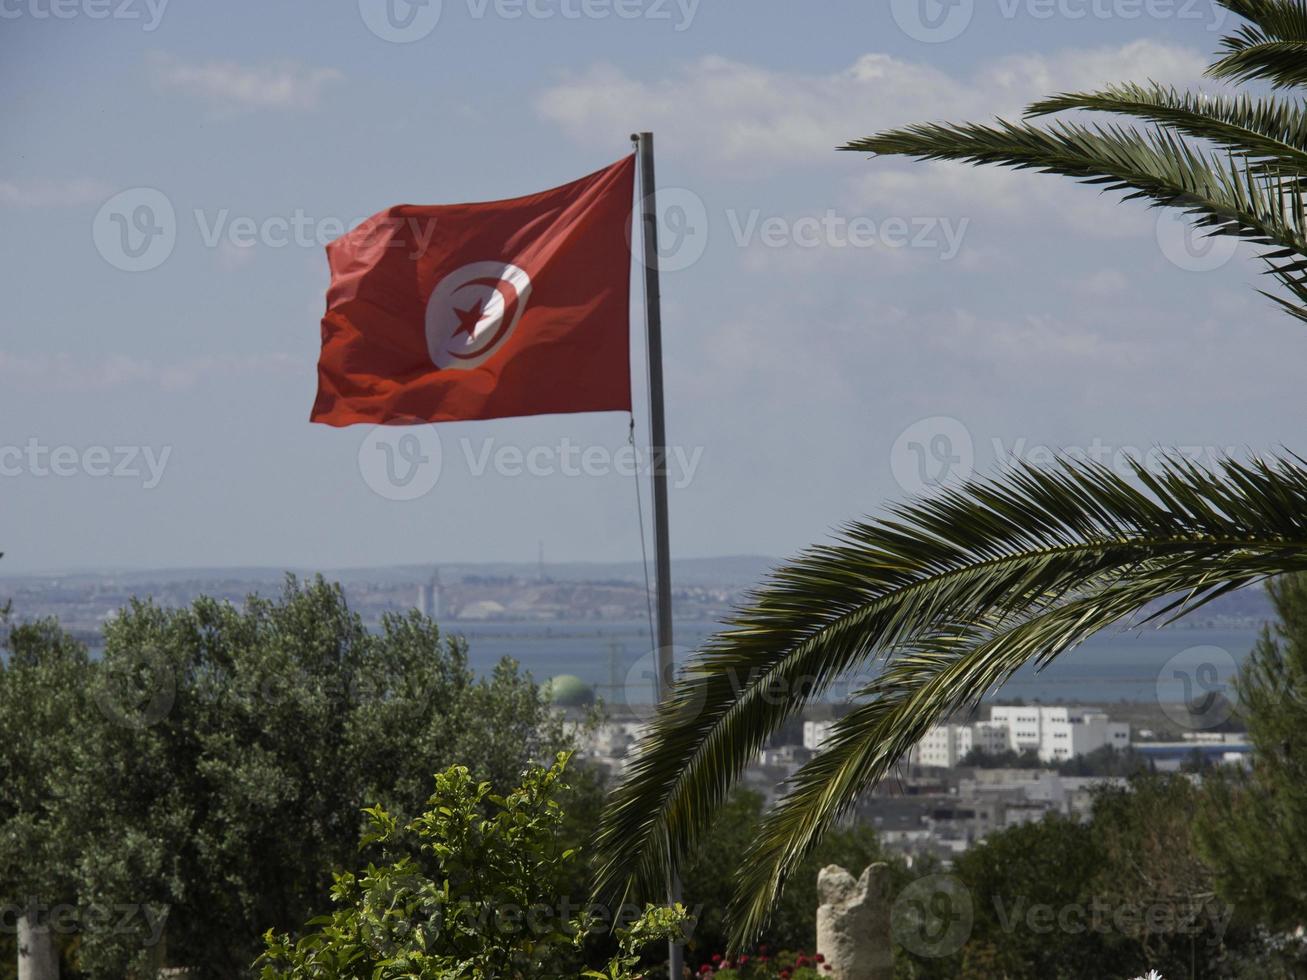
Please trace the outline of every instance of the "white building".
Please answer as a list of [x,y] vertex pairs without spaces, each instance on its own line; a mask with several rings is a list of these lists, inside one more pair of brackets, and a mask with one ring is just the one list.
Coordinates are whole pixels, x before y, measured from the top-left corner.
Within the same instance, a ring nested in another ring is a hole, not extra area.
[[805,764],[813,758],[815,752],[804,747],[790,744],[760,749],[758,764],[765,767],[783,768],[792,771]]
[[951,768],[955,766],[972,750],[972,726],[960,725],[942,725],[931,728],[915,748],[911,756],[911,762],[924,766]]
[[[1129,724],[1111,722],[1107,714],[1096,708],[1024,706],[994,706],[990,720],[966,725],[940,725],[929,730],[911,753],[910,762],[924,766],[951,768],[957,766],[974,749],[993,755],[1011,750],[1018,753],[1033,751],[1045,762],[1063,762],[1109,745],[1117,749],[1126,749],[1130,743]],[[826,722],[805,723],[805,745],[819,746],[818,737],[825,738],[830,723]]]
[[990,754],[998,754],[1007,750],[1009,737],[1007,727],[992,721],[983,721],[974,723],[970,726],[972,734],[972,748]]
[[991,710],[990,725],[997,729],[1006,730],[1007,748],[1017,752],[1036,751],[1041,761],[1060,762],[1109,746],[1123,750],[1131,744],[1129,724],[1112,722],[1107,714],[1097,707],[995,706]]
[[815,752],[821,749],[830,736],[834,721],[804,721],[803,726],[803,747]]
[[438,569],[435,569],[429,581],[419,584],[417,609],[423,615],[432,619],[439,619],[442,613],[441,602],[443,590]]

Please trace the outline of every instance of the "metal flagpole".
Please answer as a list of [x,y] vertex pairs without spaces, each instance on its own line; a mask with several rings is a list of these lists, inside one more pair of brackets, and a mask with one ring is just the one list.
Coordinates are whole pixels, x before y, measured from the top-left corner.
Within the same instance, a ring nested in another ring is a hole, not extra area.
[[[668,527],[667,448],[665,431],[657,216],[655,199],[654,138],[651,132],[632,134],[640,175],[641,212],[650,413],[656,589],[656,645],[657,653],[656,694],[660,704],[670,696],[674,673],[670,556]],[[682,980],[683,949],[677,942],[669,942],[669,980]],[[668,881],[668,901],[673,905],[681,900],[680,878],[671,870]]]

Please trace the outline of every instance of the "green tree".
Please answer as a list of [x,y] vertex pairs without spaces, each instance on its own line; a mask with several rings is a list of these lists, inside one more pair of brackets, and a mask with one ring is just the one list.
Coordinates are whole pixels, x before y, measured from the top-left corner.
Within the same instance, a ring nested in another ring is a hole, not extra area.
[[1200,811],[1198,829],[1204,850],[1217,871],[1219,891],[1237,912],[1240,921],[1262,923],[1277,931],[1292,932],[1307,923],[1307,877],[1302,872],[1303,855],[1307,853],[1307,576],[1289,576],[1269,584],[1278,622],[1265,628],[1236,682],[1236,692],[1254,750],[1251,772],[1211,773],[1205,778],[1206,804]]
[[[971,927],[965,946],[936,962],[914,957],[915,976],[1005,978],[1009,980],[1094,980],[1105,976],[1136,977],[1156,968],[1165,977],[1224,978],[1248,975],[1277,976],[1249,930],[1230,927],[1233,908],[1214,893],[1214,871],[1199,854],[1194,824],[1202,792],[1186,777],[1148,775],[1135,778],[1128,786],[1104,786],[1098,791],[1091,821],[1084,823],[1058,816],[998,832],[958,858],[951,872],[965,887],[971,902]],[[1242,960],[1261,973],[1239,973]]]
[[1138,776],[1152,771],[1153,767],[1152,762],[1130,747],[1119,750],[1113,746],[1107,745],[1083,755],[1079,755],[1057,764],[1056,768],[1062,775],[1083,777],[1096,776]]
[[1018,752],[1012,749],[1007,749],[997,753],[990,753],[978,748],[972,748],[959,764],[964,767],[1037,769],[1046,767],[1046,763],[1040,759],[1037,750],[1029,749]]
[[1214,977],[1230,976],[1225,964],[1230,947],[1247,946],[1250,937],[1229,931],[1233,908],[1216,896],[1213,869],[1201,858],[1194,829],[1201,798],[1199,787],[1183,775],[1153,775],[1133,779],[1128,787],[1105,787],[1097,795],[1090,829],[1093,853],[1099,856],[1099,868],[1090,888],[1093,896],[1108,910],[1103,919],[1114,945],[1128,953],[1126,975],[1140,974],[1153,967],[1165,976]]
[[[60,777],[71,769],[76,759],[75,724],[91,710],[87,697],[88,658],[86,649],[50,620],[11,626],[8,608],[0,609],[0,624],[5,654],[0,660],[0,824],[0,908],[4,913],[5,932],[0,943],[0,977],[12,975],[18,952],[11,929],[20,913],[48,926],[53,911],[76,906],[75,863],[78,856],[72,846],[76,828],[64,803]],[[57,944],[65,946],[71,938],[66,922],[55,922]]]
[[560,800],[566,757],[563,753],[549,770],[535,766],[523,776],[522,786],[503,796],[496,795],[488,782],[476,782],[465,766],[453,767],[436,776],[436,787],[422,814],[406,825],[380,806],[368,809],[370,828],[363,842],[383,849],[383,864],[369,863],[364,871],[337,873],[332,895],[336,908],[298,940],[268,932],[260,976],[265,980],[438,980],[588,976],[608,980],[631,980],[644,946],[681,935],[685,914],[679,909],[647,909],[633,921],[619,925],[621,948],[601,970],[587,970],[578,954],[595,923],[587,908],[572,905],[571,897],[558,889],[561,868],[577,856],[560,838],[565,818]]
[[972,929],[966,946],[942,965],[941,977],[977,972],[980,962],[996,972],[990,976],[1042,978],[1096,978],[1106,976],[1129,976],[1129,966],[1120,950],[1110,948],[1103,933],[1079,926],[1087,924],[1081,913],[1092,899],[1093,883],[1103,862],[1089,825],[1064,818],[1054,817],[998,832],[958,858],[951,872],[967,887],[972,903]]
[[[529,678],[508,661],[480,680],[468,668],[466,644],[417,614],[386,617],[379,632],[368,632],[335,585],[289,581],[279,599],[251,598],[243,608],[206,598],[178,610],[135,601],[105,626],[103,659],[91,665],[85,684],[55,685],[49,697],[83,698],[87,708],[64,717],[70,750],[48,776],[69,859],[62,863],[84,921],[97,909],[133,909],[106,928],[80,930],[75,962],[91,978],[143,977],[161,964],[187,967],[203,978],[229,977],[245,970],[260,950],[263,930],[294,928],[326,900],[333,870],[353,864],[365,805],[377,801],[404,820],[420,813],[434,772],[461,761],[503,784],[512,784],[526,765],[568,747],[567,733]],[[22,797],[21,813],[40,813],[39,793]],[[18,731],[19,751],[33,751],[31,734]]]
[[[688,959],[699,962],[726,949],[729,937],[726,915],[733,887],[733,873],[745,859],[763,821],[763,796],[752,791],[737,790],[720,810],[715,823],[683,877],[683,888],[695,919],[688,946]],[[817,876],[821,868],[835,863],[858,875],[868,865],[882,860],[891,862],[898,884],[906,883],[911,876],[901,861],[887,858],[873,829],[862,825],[834,830],[807,859],[778,905],[768,927],[764,941],[773,950],[816,951]]]
[[[852,523],[836,543],[815,548],[779,570],[688,667],[609,806],[602,834],[601,890],[635,879],[652,886],[693,853],[717,809],[768,736],[841,677],[883,663],[820,754],[797,774],[786,799],[769,815],[741,872],[733,916],[736,942],[746,943],[760,932],[783,889],[828,829],[942,717],[970,707],[1027,663],[1046,664],[1094,632],[1157,602],[1153,618],[1183,615],[1220,594],[1280,573],[1307,570],[1307,468],[1297,459],[1224,463],[1210,471],[1174,456],[1125,480],[1106,467],[1063,460],[1046,469],[1025,466],[893,508],[890,518]],[[1289,297],[1275,297],[1291,315],[1307,320],[1307,248],[1302,195],[1307,173],[1307,118],[1299,101],[1268,95],[1203,97],[1152,85],[1123,85],[1096,92],[1060,95],[1031,107],[1032,117],[1079,109],[1116,113],[1132,125],[1102,126],[1076,122],[920,125],[851,142],[847,150],[1010,166],[1061,174],[1186,212],[1209,234],[1238,237],[1263,247],[1270,271]],[[1209,70],[1214,77],[1294,88],[1307,83],[1307,5],[1300,0],[1218,0],[1247,21],[1225,40],[1223,53]]]

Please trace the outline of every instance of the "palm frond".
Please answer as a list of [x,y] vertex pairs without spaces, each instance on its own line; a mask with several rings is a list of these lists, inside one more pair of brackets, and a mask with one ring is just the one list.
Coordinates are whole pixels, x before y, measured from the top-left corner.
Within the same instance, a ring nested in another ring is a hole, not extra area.
[[1042,116],[1074,109],[1115,113],[1169,127],[1194,138],[1204,139],[1237,156],[1251,159],[1260,173],[1300,178],[1307,174],[1307,113],[1303,106],[1274,99],[1255,99],[1246,95],[1222,96],[1184,92],[1170,86],[1129,84],[1110,86],[1097,92],[1063,94],[1036,102],[1027,109],[1027,116]]
[[906,155],[921,160],[946,160],[999,165],[1069,176],[1111,190],[1126,191],[1125,200],[1145,198],[1155,206],[1179,208],[1209,235],[1235,236],[1263,247],[1268,269],[1299,302],[1299,307],[1307,311],[1307,218],[1300,181],[1270,182],[1246,159],[1221,160],[1170,131],[1158,129],[1143,133],[1123,127],[1083,126],[1061,123],[1045,128],[999,120],[992,126],[977,124],[919,124],[851,142],[840,148],[883,155]]
[[1256,27],[1260,37],[1267,40],[1307,41],[1307,5],[1301,0],[1216,0],[1219,4]]
[[859,693],[864,702],[838,725],[830,746],[798,774],[784,803],[769,817],[741,876],[735,925],[737,943],[756,935],[787,876],[827,828],[938,720],[955,708],[975,701],[1027,662],[1046,663],[1093,632],[1169,595],[1173,599],[1150,616],[1181,615],[1216,595],[1285,570],[1307,568],[1307,465],[1296,459],[1225,463],[1214,473],[1178,459],[1167,459],[1156,476],[1138,467],[1134,483],[1100,466],[1062,461],[1050,470],[1026,466],[895,509],[887,520],[850,525],[837,544],[815,549],[774,573],[771,581],[685,671],[634,758],[606,811],[599,839],[602,889],[655,885],[700,839],[716,807],[771,733],[839,678],[884,661],[878,675]]
[[1217,0],[1225,7],[1249,22],[1222,40],[1222,48],[1227,53],[1207,70],[1211,77],[1243,81],[1265,80],[1280,88],[1299,86],[1307,83],[1307,4],[1300,0]]
[[1088,126],[1061,123],[1045,128],[999,120],[992,126],[977,124],[920,124],[849,142],[841,150],[910,156],[920,160],[945,160],[999,165],[1067,176],[1111,190],[1127,191],[1126,200],[1144,198],[1160,206],[1180,206],[1203,217],[1211,233],[1236,235],[1253,241],[1307,252],[1302,209],[1286,208],[1282,199],[1242,167],[1224,162],[1161,129],[1146,133],[1120,127]]
[[1267,80],[1276,88],[1298,87],[1307,84],[1307,42],[1291,42],[1277,41],[1230,48],[1230,53],[1213,64],[1206,73],[1211,77],[1239,81]]
[[1301,0],[1217,0],[1218,4],[1255,26],[1266,41],[1307,41],[1307,5]]

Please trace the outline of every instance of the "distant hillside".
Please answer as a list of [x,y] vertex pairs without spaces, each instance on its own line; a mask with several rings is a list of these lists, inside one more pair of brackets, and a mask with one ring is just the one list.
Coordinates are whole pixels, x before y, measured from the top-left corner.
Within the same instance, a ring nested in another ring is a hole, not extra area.
[[[442,618],[511,621],[623,620],[644,619],[648,604],[640,562],[592,563],[483,563],[451,563],[342,569],[290,568],[302,580],[318,573],[343,585],[352,605],[370,622],[387,613],[411,609],[420,601],[419,590],[439,570]],[[19,617],[55,616],[68,627],[94,633],[107,617],[135,597],[152,597],[163,605],[182,606],[201,594],[239,602],[252,593],[271,595],[279,591],[286,569],[239,567],[233,568],[79,571],[60,574],[0,576],[0,604],[11,599]],[[777,562],[761,555],[674,560],[672,574],[677,617],[717,622],[738,602],[742,592],[760,585]],[[1180,628],[1254,628],[1273,617],[1266,591],[1255,586],[1221,597],[1177,623]]]
[[[455,562],[424,564],[332,569],[322,568],[225,567],[177,569],[94,569],[38,574],[0,576],[0,583],[57,579],[68,584],[112,581],[119,588],[136,584],[172,584],[186,582],[241,582],[253,584],[277,584],[290,572],[305,578],[321,573],[326,579],[343,583],[415,584],[427,580],[436,567],[444,579],[451,581],[466,577],[537,579],[539,572],[538,563],[483,563]],[[761,556],[729,556],[672,560],[673,581],[679,586],[718,586],[747,585],[760,581],[777,560]],[[545,563],[545,576],[552,581],[600,582],[604,581],[643,582],[643,571],[638,561],[606,563],[577,562]]]

